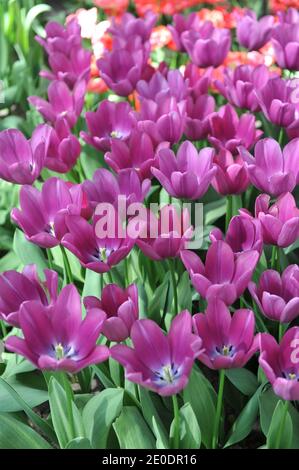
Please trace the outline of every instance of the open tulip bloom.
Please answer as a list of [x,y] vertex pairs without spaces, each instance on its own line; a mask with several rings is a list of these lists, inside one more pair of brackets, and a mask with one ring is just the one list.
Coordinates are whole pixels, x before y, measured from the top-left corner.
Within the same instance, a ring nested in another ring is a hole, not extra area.
[[[91,449],[110,449],[100,463],[135,465],[136,458],[116,456],[124,449],[162,450],[146,463],[195,464],[198,450],[228,448],[299,449],[299,18],[299,0],[256,0],[255,12],[245,7],[248,2],[183,0],[94,0],[87,2],[0,1],[0,448],[68,449],[70,453]],[[54,20],[59,5],[59,23]]]

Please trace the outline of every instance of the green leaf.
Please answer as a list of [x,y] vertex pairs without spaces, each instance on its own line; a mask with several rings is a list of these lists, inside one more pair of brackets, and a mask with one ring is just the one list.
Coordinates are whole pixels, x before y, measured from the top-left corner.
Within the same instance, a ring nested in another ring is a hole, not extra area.
[[82,298],[89,296],[101,297],[101,274],[95,272],[88,269],[86,271],[85,277],[84,286],[82,294]]
[[[279,400],[275,408],[272,418],[267,436],[267,449],[287,449],[291,448],[292,444],[293,432],[293,426],[291,416],[287,410],[286,414],[284,418],[285,409],[285,405],[283,401]],[[280,428],[283,424],[283,429]],[[284,422],[282,424],[282,419]]]
[[88,438],[90,439],[93,448],[102,449],[106,448],[108,436],[111,428],[111,425],[120,414],[122,409],[123,403],[124,390],[122,389],[110,388],[103,391],[99,394],[95,396],[88,402],[84,408],[82,416]]
[[[191,403],[185,403],[179,412],[180,414],[180,449],[199,449],[201,444],[201,433],[196,416],[190,404]],[[172,436],[174,431],[174,422],[173,420],[171,427],[170,435]]]
[[38,246],[33,244],[26,240],[24,234],[18,228],[15,232],[13,245],[15,253],[16,253],[23,265],[32,264],[36,264],[39,274],[43,279],[43,270],[47,268],[47,263],[42,251]]
[[116,433],[119,443],[121,449],[155,449],[155,441],[154,437],[139,411],[136,407],[126,406],[123,409],[120,415],[113,424],[113,427]]
[[156,437],[156,448],[159,449],[169,449],[169,445],[168,438],[162,430],[160,426],[158,424],[155,416],[153,416],[152,421],[153,431]]
[[[67,404],[66,393],[57,380],[52,376],[49,383],[49,400],[53,425],[55,431],[61,448],[65,448],[69,442],[74,438],[71,433],[69,423],[69,419],[67,413]],[[82,418],[79,411],[74,402],[72,402],[72,408],[74,420],[75,437],[85,437],[85,433]]]
[[0,413],[0,449],[50,449],[51,447],[49,443],[44,439],[35,431],[31,428],[22,422],[17,420],[8,414]]
[[89,439],[85,438],[76,438],[72,440],[67,444],[66,449],[92,449]]
[[191,285],[188,272],[186,270],[180,278],[177,289],[178,289],[178,297],[179,311],[185,310],[186,309],[190,311],[191,311],[192,307],[192,294]]
[[232,445],[245,439],[250,433],[256,421],[258,415],[259,403],[259,397],[263,387],[264,386],[260,386],[259,388],[247,403],[234,423],[230,432],[230,436],[226,443],[225,442],[224,448]]
[[48,400],[48,395],[45,382],[44,384],[43,377],[35,373],[32,374],[28,373],[10,377],[5,380],[0,377],[0,412],[14,412],[22,410],[23,408],[18,401],[12,399],[11,392],[11,387],[20,397],[20,398],[26,402],[28,406],[32,408],[41,404]]
[[240,391],[245,395],[249,396],[253,395],[256,391],[258,387],[258,382],[256,376],[251,372],[244,368],[242,369],[230,369],[226,370],[225,374],[232,384]]
[[225,215],[226,211],[226,201],[225,197],[220,199],[206,204],[204,204],[204,225],[210,225],[212,224],[220,218]]
[[202,441],[205,447],[211,447],[212,441],[215,412],[216,394],[212,386],[202,373],[194,368],[190,377],[188,385],[183,392],[184,402],[189,402],[195,414],[200,428]]
[[164,446],[163,448],[168,448],[168,436],[162,419],[160,415],[162,410],[158,409],[158,403],[159,397],[151,392],[142,387],[139,387],[139,391],[140,401],[144,417],[147,423],[152,430],[158,442]]

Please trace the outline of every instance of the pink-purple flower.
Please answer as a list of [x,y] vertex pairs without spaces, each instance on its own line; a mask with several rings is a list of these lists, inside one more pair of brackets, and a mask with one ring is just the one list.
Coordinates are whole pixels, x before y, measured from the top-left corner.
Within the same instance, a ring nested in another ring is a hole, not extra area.
[[284,69],[292,70],[297,71],[299,68],[299,23],[293,23],[291,24],[287,23],[283,23],[275,26],[273,30],[272,37],[272,42],[274,49],[276,61],[279,66]]
[[222,149],[214,158],[214,163],[217,167],[217,171],[212,182],[213,188],[221,195],[241,194],[246,190],[250,183],[248,171],[240,155],[233,156],[231,152]]
[[67,173],[74,167],[80,155],[81,150],[81,146],[77,137],[71,134],[69,126],[66,119],[62,118],[58,118],[55,123],[55,127],[52,130],[50,137],[50,141],[45,160],[45,167],[53,171],[60,173]]
[[237,24],[237,39],[240,45],[247,48],[250,51],[257,50],[262,47],[270,40],[274,23],[274,17],[269,15],[264,16],[258,20],[255,12],[251,10],[247,10],[246,14],[240,18]]

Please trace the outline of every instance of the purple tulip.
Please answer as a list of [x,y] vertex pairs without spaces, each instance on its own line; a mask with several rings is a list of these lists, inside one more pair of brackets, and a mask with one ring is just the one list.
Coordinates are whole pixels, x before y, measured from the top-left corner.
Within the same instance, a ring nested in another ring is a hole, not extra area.
[[292,24],[284,23],[283,24],[279,24],[273,29],[272,38],[272,42],[274,49],[276,61],[280,68],[297,71],[299,68],[299,23]]
[[188,139],[195,141],[201,140],[205,138],[210,131],[210,117],[215,110],[215,101],[213,97],[209,95],[205,94],[199,96],[194,100],[191,95],[187,98],[186,109],[187,115],[186,119],[186,123],[184,132]]
[[102,292],[101,300],[95,297],[90,296],[84,298],[84,304],[88,311],[90,309],[99,309],[105,312],[107,319],[103,322],[102,334],[107,337],[108,340],[116,342],[121,342],[125,340],[129,337],[132,326],[138,318],[139,311],[138,306],[138,290],[135,284],[130,285],[127,289],[123,289],[113,283],[105,286]]
[[289,265],[283,272],[281,277],[279,273],[273,270],[267,270],[262,273],[258,285],[252,282],[249,285],[249,290],[252,296],[262,313],[269,319],[283,323],[289,323],[299,316],[299,267],[296,265]]
[[20,195],[20,203],[21,209],[14,208],[11,213],[11,218],[24,232],[27,239],[31,242],[45,248],[50,248],[59,245],[61,239],[67,230],[65,223],[65,218],[66,214],[80,214],[82,207],[83,193],[80,185],[74,185],[71,187],[63,180],[54,177],[49,179],[43,184],[41,192],[33,187],[25,185],[21,188]]
[[82,217],[74,215],[70,215],[65,218],[68,231],[64,236],[61,244],[74,254],[78,259],[82,266],[95,272],[101,273],[108,272],[114,266],[127,256],[133,247],[135,240],[127,236],[125,237],[109,236],[109,234],[100,238],[97,234],[97,221],[96,217],[92,226]]
[[278,196],[284,193],[292,191],[299,182],[299,139],[294,139],[285,146],[282,152],[278,143],[273,138],[266,138],[259,141],[256,145],[254,151],[254,158],[249,152],[240,147],[240,152],[248,169],[250,179],[253,185],[260,190],[268,193],[274,196]]
[[29,103],[35,107],[45,120],[55,125],[56,120],[60,118],[65,118],[67,121],[70,127],[73,127],[76,123],[81,113],[83,108],[86,89],[86,83],[82,80],[77,82],[72,92],[69,88],[63,81],[53,81],[48,88],[48,102],[38,96],[30,96],[28,99]]
[[136,170],[141,180],[152,177],[151,171],[151,167],[156,165],[156,151],[160,148],[167,147],[170,145],[165,142],[160,144],[157,149],[149,135],[136,129],[132,131],[130,138],[126,142],[118,140],[113,140],[111,144],[111,152],[107,152],[105,155],[105,162],[117,173],[124,169],[132,169]]
[[194,315],[193,320],[194,328],[197,335],[202,339],[203,351],[198,357],[199,360],[211,369],[219,369],[242,368],[249,360],[258,349],[258,345],[259,334],[254,338],[255,321],[253,312],[248,309],[242,309],[236,310],[232,316],[228,308],[223,301],[217,298],[212,298],[209,302],[205,314],[201,313]]
[[106,316],[103,312],[93,309],[88,312],[84,320],[82,320],[81,301],[80,295],[74,285],[67,285],[62,290],[54,304],[50,306],[42,306],[40,302],[32,301],[23,303],[20,309],[19,320],[24,339],[12,335],[4,342],[7,349],[23,356],[40,369],[53,370],[62,370],[72,373],[76,373],[88,366],[105,361],[109,356],[109,349],[105,346],[97,346],[97,341],[102,329]]
[[168,97],[158,96],[156,101],[143,99],[141,105],[141,110],[138,117],[138,129],[142,132],[147,133],[151,138],[156,146],[164,142],[168,142],[172,144],[179,142],[183,134],[186,121],[186,101],[184,100],[179,102],[173,97]]
[[190,30],[183,33],[181,37],[182,42],[192,62],[198,66],[204,68],[212,66],[217,67],[222,64],[230,49],[231,43],[231,39],[230,30],[215,28],[211,22],[207,21],[201,26],[199,31]]
[[161,101],[165,97],[169,97],[173,96],[178,102],[186,98],[188,91],[188,82],[183,76],[179,70],[169,70],[166,76],[159,71],[155,72],[149,81],[141,80],[137,83],[136,89],[141,99],[149,99],[155,101],[160,99]]
[[58,52],[69,54],[71,50],[80,46],[81,42],[81,28],[76,19],[75,19],[67,23],[65,27],[57,22],[48,22],[45,27],[46,37],[45,39],[36,35],[36,41],[44,48],[48,55]]
[[249,179],[248,171],[240,155],[234,156],[228,151],[222,150],[214,157],[214,163],[217,167],[217,171],[212,182],[213,188],[221,195],[241,194],[246,190],[250,182]]
[[186,50],[182,41],[182,34],[186,31],[195,30],[200,30],[201,24],[198,16],[196,12],[194,12],[188,15],[176,14],[173,17],[173,25],[168,25],[168,28],[172,34],[172,38],[178,51],[186,51]]
[[299,11],[295,8],[289,8],[286,10],[277,12],[280,24],[281,23],[294,24],[298,24],[299,22]]
[[148,210],[147,213],[147,218],[146,222],[140,230],[139,237],[136,241],[137,246],[141,249],[144,254],[155,261],[159,261],[168,258],[173,258],[179,256],[181,251],[185,249],[187,242],[192,238],[193,230],[190,221],[188,210],[184,209],[180,214],[177,211],[175,206],[170,205],[166,205],[161,208],[158,218],[152,211]]
[[58,288],[58,276],[56,272],[51,270],[45,270],[45,282],[43,282],[39,279],[35,265],[29,265],[24,268],[22,273],[12,270],[4,272],[0,275],[0,318],[9,324],[18,327],[20,326],[19,319],[19,309],[24,302],[31,300],[39,301],[40,304],[46,306],[56,301]]
[[0,177],[7,181],[18,184],[32,184],[39,176],[43,168],[48,150],[50,141],[51,129],[48,125],[39,125],[34,131],[29,142],[20,131],[16,129],[8,129],[0,132]]
[[99,105],[96,112],[87,112],[85,116],[89,132],[81,132],[81,137],[90,145],[101,151],[105,152],[111,149],[111,142],[114,140],[127,140],[130,136],[132,131],[136,125],[136,120],[133,115],[131,106],[126,102],[121,102],[115,103],[108,100],[102,100]]
[[136,170],[130,169],[122,170],[115,176],[105,168],[100,168],[95,171],[92,181],[87,180],[83,183],[83,187],[92,208],[94,208],[100,203],[110,203],[116,207],[120,196],[125,197],[128,204],[139,202],[143,202],[150,189],[151,184],[149,178],[141,181]]
[[120,49],[115,49],[108,53],[102,58],[97,61],[97,65],[100,71],[102,78],[110,89],[120,96],[128,96],[134,91],[137,83],[142,77],[142,75],[147,63],[149,55],[149,47],[145,47],[135,48],[132,46],[130,51],[126,48]]
[[201,69],[192,63],[188,63],[185,68],[184,72],[184,76],[185,80],[188,80],[189,93],[195,101],[200,95],[208,94],[208,93],[212,78],[213,67],[205,69]]
[[[244,252],[255,250],[260,254],[263,248],[263,241],[260,221],[244,214],[241,214],[233,217],[230,221],[224,240],[231,248],[235,255],[237,256]],[[212,242],[223,239],[223,234],[219,228],[215,228],[210,233],[210,238]]]
[[285,248],[289,246],[299,238],[299,210],[296,206],[296,202],[291,193],[286,193],[278,198],[276,202],[269,208],[270,196],[263,194],[256,199],[255,208],[255,214],[260,220],[262,227],[264,243],[274,245]]
[[114,38],[120,38],[125,40],[130,41],[132,37],[139,37],[143,43],[147,42],[150,38],[153,28],[157,21],[157,15],[151,11],[147,11],[143,18],[137,18],[133,15],[129,13],[123,14],[120,21],[113,19],[109,31]]
[[248,10],[245,15],[241,17],[237,23],[237,30],[236,28],[237,39],[240,45],[246,48],[250,51],[257,50],[261,48],[270,40],[274,23],[274,17],[269,15],[268,16],[264,16],[258,21],[256,17],[256,13],[251,10]]
[[247,113],[242,114],[240,118],[234,108],[229,104],[228,104],[221,107],[217,113],[210,114],[210,131],[209,142],[219,150],[224,149],[228,150],[233,153],[236,153],[237,147],[241,145],[248,149],[249,149],[255,144],[262,134],[262,131],[256,129],[256,123],[254,115]]
[[163,149],[158,152],[159,168],[152,168],[152,173],[171,196],[176,198],[196,200],[202,197],[207,191],[217,168],[213,164],[214,149],[210,148],[205,148],[198,152],[195,146],[190,141],[184,141],[179,148],[176,157],[173,151],[169,149]]
[[260,106],[257,99],[255,91],[263,87],[267,82],[271,76],[268,68],[264,65],[255,66],[246,64],[237,66],[235,69],[227,68],[224,71],[224,81],[216,80],[215,83],[216,87],[220,92],[232,105],[249,110],[249,111],[256,112],[260,110]]
[[299,400],[299,362],[298,355],[299,333],[299,327],[293,327],[286,332],[278,346],[276,341],[270,334],[264,333],[260,335],[260,350],[259,363],[265,374],[271,384],[276,395],[286,400]]
[[78,139],[70,133],[70,129],[67,121],[63,118],[57,118],[55,125],[55,129],[52,130],[50,139],[50,143],[45,160],[45,167],[53,171],[60,173],[67,173],[74,167],[80,155],[81,147]]
[[267,119],[274,124],[283,127],[287,127],[295,121],[296,111],[296,106],[292,99],[292,95],[294,92],[294,87],[290,81],[286,81],[279,77],[268,80],[268,81],[261,90],[256,90],[257,97],[262,110]]
[[188,271],[193,285],[197,292],[204,298],[209,300],[214,296],[224,301],[227,305],[231,305],[235,300],[241,296],[248,285],[259,258],[259,253],[255,250],[249,250],[240,254],[236,258],[229,244],[219,240],[212,243],[207,252],[205,265],[196,254],[188,250],[181,251],[181,258],[185,266]]
[[111,354],[113,358],[125,367],[127,379],[144,387],[148,388],[162,396],[167,396],[176,394],[186,387],[191,372],[195,357],[200,354],[202,341],[198,336],[192,334],[192,322],[190,313],[187,311],[183,311],[173,319],[168,335],[166,337],[161,329],[154,321],[146,319],[136,321],[131,330],[131,337],[134,348],[123,345],[116,345],[111,350]]

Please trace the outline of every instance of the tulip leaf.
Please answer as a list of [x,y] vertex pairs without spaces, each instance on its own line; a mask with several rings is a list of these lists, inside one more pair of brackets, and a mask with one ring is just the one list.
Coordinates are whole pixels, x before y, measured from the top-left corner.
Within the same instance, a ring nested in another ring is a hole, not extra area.
[[169,449],[169,445],[168,438],[165,434],[161,429],[161,428],[158,424],[155,416],[153,416],[152,421],[152,425],[153,431],[156,437],[156,448],[159,449]]
[[92,449],[89,439],[85,438],[76,438],[72,440],[67,444],[66,449]]
[[82,416],[88,438],[89,438],[93,448],[100,449],[106,448],[108,436],[111,428],[111,425],[120,414],[123,406],[123,402],[124,390],[119,388],[108,388],[92,398],[86,405],[84,408]]
[[247,403],[234,423],[230,432],[230,436],[223,448],[228,447],[241,441],[247,437],[250,433],[256,421],[258,416],[259,404],[259,397],[261,393],[263,386],[260,386],[254,394]]
[[5,413],[0,413],[0,449],[49,449],[51,448],[50,444],[35,431],[33,429],[22,422],[14,418],[10,415]]
[[279,400],[276,406],[272,417],[267,436],[267,449],[287,449],[291,448],[292,444],[293,432],[293,425],[291,417],[288,411],[285,412],[285,405],[282,400]]
[[194,368],[190,377],[188,385],[183,392],[184,402],[189,402],[195,414],[200,428],[202,441],[205,447],[211,448],[213,432],[213,426],[215,414],[216,393],[209,381],[204,376],[200,371]]
[[43,270],[47,268],[47,263],[42,251],[38,246],[33,244],[26,240],[24,235],[18,228],[15,232],[13,246],[14,246],[14,250],[17,255],[24,266],[28,264],[36,264],[38,271],[39,275],[43,278]]
[[121,449],[155,449],[155,439],[144,419],[136,407],[124,406],[120,415],[116,420],[113,425]]
[[[179,411],[180,417],[180,449],[199,449],[201,444],[201,433],[196,416],[190,404],[191,403],[185,403]],[[172,421],[170,432],[170,437],[173,437],[174,429],[174,420]]]
[[[67,404],[66,393],[57,380],[52,376],[49,382],[49,400],[53,425],[55,431],[61,448],[65,448],[69,442],[74,438],[70,428],[69,418],[67,412]],[[82,418],[79,411],[74,402],[72,402],[72,408],[74,423],[75,437],[85,437],[85,433]]]
[[[48,395],[45,384],[42,377],[36,374],[25,373],[10,377],[5,380],[0,377],[0,412],[13,412],[23,410],[23,405],[21,405],[19,400],[12,399],[12,395],[16,398],[17,395],[30,407],[32,408],[41,404],[48,400]],[[12,389],[16,393],[13,394]]]
[[256,377],[253,373],[248,370],[244,368],[240,369],[232,369],[234,368],[226,370],[225,374],[232,384],[240,391],[246,396],[250,396],[254,394],[258,387],[258,382]]
[[180,278],[177,289],[178,289],[178,297],[179,311],[185,310],[186,309],[190,311],[191,311],[192,307],[192,297],[191,284],[189,279],[189,275],[187,271],[186,270]]
[[[168,441],[168,437],[163,421],[163,417],[162,415],[163,411],[163,407],[159,405],[160,401],[157,395],[147,390],[142,387],[139,387],[139,391],[140,401],[142,407],[143,415],[149,426],[152,430],[158,441],[163,443],[163,445],[167,445]],[[168,448],[167,446],[162,448]]]
[[222,198],[215,201],[205,204],[204,205],[204,225],[210,225],[212,224],[220,218],[225,215],[226,211],[226,202],[225,198]]

